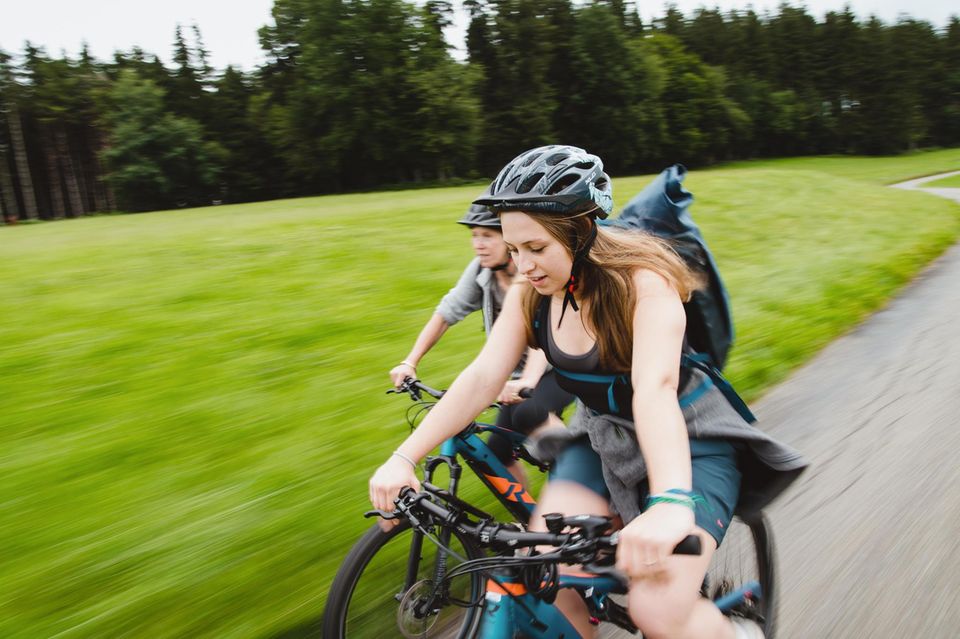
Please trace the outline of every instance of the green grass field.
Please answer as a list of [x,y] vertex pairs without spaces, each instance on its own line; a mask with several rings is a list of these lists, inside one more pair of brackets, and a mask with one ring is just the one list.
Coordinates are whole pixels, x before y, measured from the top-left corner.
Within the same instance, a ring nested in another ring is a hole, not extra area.
[[[330,581],[340,560],[363,528],[367,477],[405,435],[404,399],[385,395],[388,371],[404,354],[441,295],[452,285],[470,254],[466,231],[454,222],[480,186],[311,198],[0,228],[0,344],[0,416],[0,531],[4,559],[0,564],[0,637],[291,637],[321,614]],[[739,388],[752,399],[874,310],[960,235],[960,206],[932,196],[882,187],[897,180],[960,168],[960,149],[893,158],[817,158],[747,163],[691,173],[686,184],[697,195],[694,210],[731,290],[739,337],[728,372]],[[425,382],[445,387],[482,343],[481,321],[476,316],[451,330],[420,367]],[[648,181],[648,176],[615,179],[618,207]]]
[[924,188],[960,188],[960,175],[954,175],[949,177],[923,184]]

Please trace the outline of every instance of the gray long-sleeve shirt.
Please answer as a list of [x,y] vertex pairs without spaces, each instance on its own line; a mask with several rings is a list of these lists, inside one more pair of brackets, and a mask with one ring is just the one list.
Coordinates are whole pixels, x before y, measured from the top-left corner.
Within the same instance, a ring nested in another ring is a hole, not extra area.
[[[450,326],[454,325],[476,310],[482,310],[484,330],[488,336],[501,310],[505,295],[497,281],[496,274],[491,269],[482,267],[479,258],[474,258],[466,267],[455,286],[442,298],[435,311]],[[511,377],[520,378],[526,358],[524,354]]]
[[482,310],[485,332],[489,333],[501,309],[504,296],[491,269],[481,267],[479,258],[474,258],[464,270],[455,286],[442,298],[435,311],[442,316],[448,325],[453,326],[474,311]]

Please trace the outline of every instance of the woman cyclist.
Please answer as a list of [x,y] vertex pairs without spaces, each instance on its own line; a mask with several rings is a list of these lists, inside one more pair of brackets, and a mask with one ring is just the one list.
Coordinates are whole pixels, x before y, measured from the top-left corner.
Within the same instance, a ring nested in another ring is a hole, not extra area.
[[[559,372],[558,381],[582,402],[569,430],[575,438],[559,455],[530,526],[543,531],[542,513],[619,515],[623,521],[616,565],[630,577],[628,608],[634,622],[648,639],[763,637],[753,621],[728,619],[698,593],[705,571],[736,509],[760,508],[778,494],[806,466],[799,454],[750,426],[700,370],[681,368],[685,326],[683,303],[698,284],[696,276],[664,242],[645,234],[597,227],[597,218],[605,218],[612,208],[611,184],[599,158],[573,146],[546,146],[521,154],[501,170],[488,195],[477,202],[500,214],[504,236],[523,281],[510,289],[497,323],[478,357],[464,370],[430,414],[370,479],[370,498],[375,508],[390,510],[401,487],[418,485],[412,464],[450,436],[497,395],[513,361],[530,345],[540,348]],[[584,638],[594,635],[582,599],[572,590],[563,590],[556,602]],[[671,555],[672,548],[689,533],[700,536],[704,553],[696,557]]]
[[[476,256],[467,266],[456,284],[441,300],[432,316],[422,329],[409,353],[389,374],[394,385],[398,387],[408,377],[415,378],[420,360],[439,340],[446,330],[476,310],[482,310],[484,328],[488,335],[501,310],[504,298],[516,275],[516,270],[503,240],[500,219],[485,206],[473,204],[458,222],[470,228],[472,245]],[[542,353],[531,349],[524,357],[512,360],[516,366],[497,397],[502,406],[497,418],[497,426],[528,434],[544,425],[563,426],[559,416],[564,408],[573,401],[574,397],[560,388]],[[488,441],[489,446],[500,461],[526,486],[526,478],[521,465],[513,460],[511,442],[494,432]],[[533,389],[530,399],[521,399],[520,392],[525,389]]]

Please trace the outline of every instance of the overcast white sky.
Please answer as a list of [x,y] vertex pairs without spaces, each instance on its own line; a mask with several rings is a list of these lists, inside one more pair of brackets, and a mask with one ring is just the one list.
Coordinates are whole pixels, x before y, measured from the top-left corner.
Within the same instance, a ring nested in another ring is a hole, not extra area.
[[[250,70],[263,61],[257,38],[258,28],[272,21],[270,14],[273,0],[57,0],[0,0],[0,48],[10,53],[21,53],[25,40],[44,47],[50,55],[58,55],[62,50],[74,57],[86,40],[95,58],[108,60],[116,50],[128,50],[136,45],[170,63],[175,27],[179,23],[187,27],[195,23],[199,26],[214,67],[221,69],[230,64]],[[854,12],[863,19],[872,14],[891,24],[903,13],[939,26],[946,25],[950,15],[960,13],[960,5],[952,0],[848,0]],[[768,9],[775,12],[780,0],[675,0],[675,4],[686,14],[703,5],[724,9],[752,7],[759,12]],[[804,6],[819,20],[828,10],[840,10],[846,3],[842,0],[807,0],[791,4]],[[663,14],[664,1],[638,2],[645,23]],[[460,11],[458,28],[451,29],[447,35],[452,44],[462,49],[464,17]]]

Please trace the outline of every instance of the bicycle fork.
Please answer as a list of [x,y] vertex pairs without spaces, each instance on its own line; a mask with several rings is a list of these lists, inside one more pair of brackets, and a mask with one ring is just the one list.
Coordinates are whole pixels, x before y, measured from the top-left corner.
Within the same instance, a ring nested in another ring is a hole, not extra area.
[[[422,554],[424,535],[420,530],[414,529],[412,533],[411,547],[407,560],[406,573],[403,590],[395,596],[398,600],[418,581],[420,563],[423,559]],[[431,459],[425,468],[424,477],[425,482],[432,483],[434,472],[439,465],[444,464],[448,467],[450,476],[448,488],[449,492],[455,495],[463,467],[452,457],[442,455]],[[442,583],[446,575],[448,555],[444,548],[449,547],[452,533],[448,527],[442,527],[439,531],[438,537],[441,544],[437,549],[436,560],[432,571],[431,578],[435,588]]]
[[560,636],[569,639],[580,639],[580,636],[561,612],[551,604],[529,594],[526,587],[518,576],[508,571],[495,573],[488,579],[478,639],[512,639],[517,631],[521,631],[524,637],[531,639],[555,639]]

